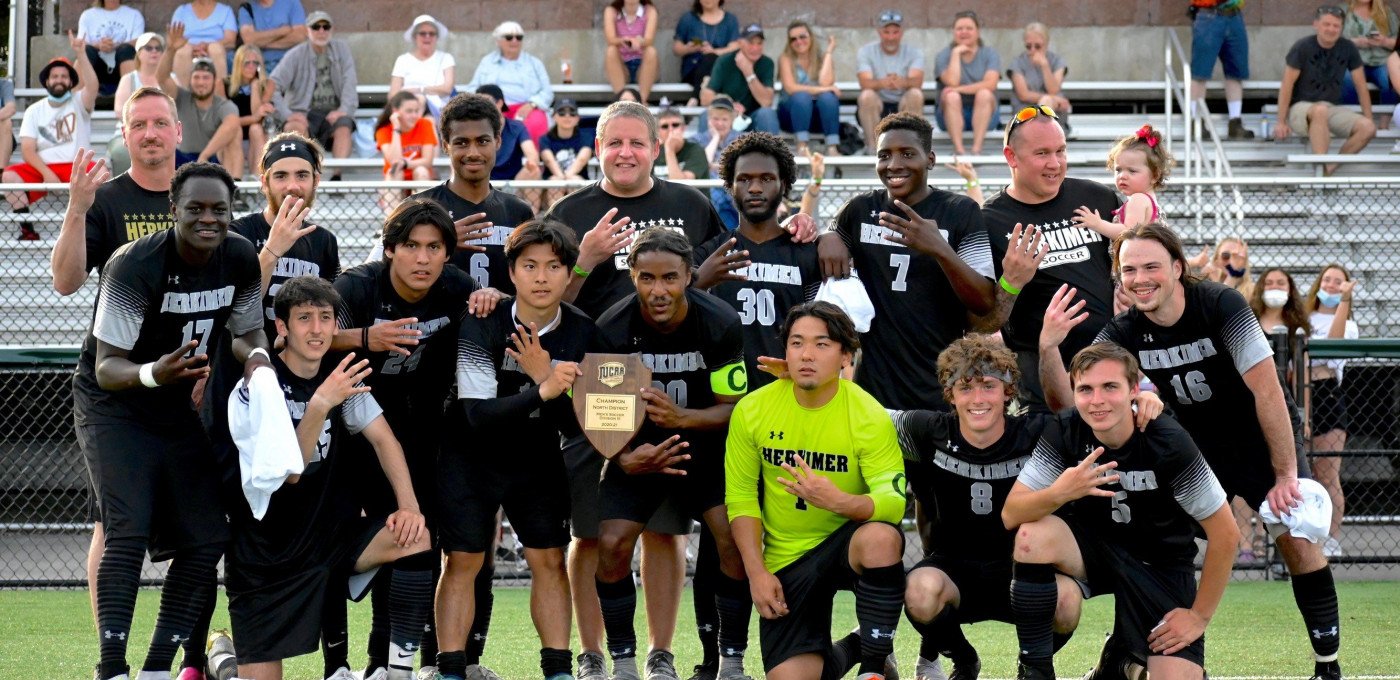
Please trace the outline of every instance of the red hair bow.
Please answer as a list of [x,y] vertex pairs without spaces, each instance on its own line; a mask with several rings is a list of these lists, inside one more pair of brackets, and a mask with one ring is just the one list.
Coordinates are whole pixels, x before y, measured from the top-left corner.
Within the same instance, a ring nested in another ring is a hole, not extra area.
[[1160,140],[1160,135],[1157,134],[1150,125],[1145,125],[1136,131],[1136,137],[1144,142],[1151,148],[1155,149]]

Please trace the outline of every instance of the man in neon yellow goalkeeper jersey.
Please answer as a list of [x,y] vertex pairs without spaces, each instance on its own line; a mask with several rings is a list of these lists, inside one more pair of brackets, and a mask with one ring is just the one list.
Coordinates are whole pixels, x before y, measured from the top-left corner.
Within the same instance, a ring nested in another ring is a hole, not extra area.
[[777,680],[839,677],[848,666],[834,652],[830,637],[832,600],[837,589],[854,589],[860,637],[860,680],[880,680],[902,609],[903,575],[903,535],[897,527],[905,508],[905,481],[901,454],[893,425],[883,407],[857,384],[840,378],[841,370],[851,362],[860,342],[850,319],[831,303],[811,302],[792,308],[783,327],[789,376],[753,392],[736,405],[730,423],[725,457],[726,501],[734,539],[741,554],[754,603],[761,615],[760,639],[766,677]]

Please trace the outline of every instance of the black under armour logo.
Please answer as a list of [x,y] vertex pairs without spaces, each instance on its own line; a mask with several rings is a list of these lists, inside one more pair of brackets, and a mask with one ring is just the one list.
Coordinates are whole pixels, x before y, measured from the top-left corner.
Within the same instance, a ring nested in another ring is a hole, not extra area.
[[770,440],[774,439],[783,440],[784,438],[784,432],[780,431],[776,432],[770,430],[769,435]]

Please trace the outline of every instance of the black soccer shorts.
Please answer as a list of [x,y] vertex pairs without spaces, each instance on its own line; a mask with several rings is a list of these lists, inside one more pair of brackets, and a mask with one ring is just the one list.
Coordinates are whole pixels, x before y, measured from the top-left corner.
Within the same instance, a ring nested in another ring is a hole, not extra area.
[[478,447],[457,447],[446,445],[439,463],[440,544],[443,550],[482,553],[491,549],[496,533],[498,511],[503,507],[517,537],[526,548],[542,549],[563,547],[569,543],[570,492],[566,469],[557,446],[535,451],[488,451]]

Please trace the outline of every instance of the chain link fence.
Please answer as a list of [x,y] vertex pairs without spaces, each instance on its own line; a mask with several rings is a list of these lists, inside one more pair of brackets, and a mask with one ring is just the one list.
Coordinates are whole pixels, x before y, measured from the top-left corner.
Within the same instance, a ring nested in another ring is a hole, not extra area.
[[[70,387],[76,352],[90,321],[97,282],[91,281],[73,296],[59,297],[50,284],[49,257],[66,205],[66,187],[56,186],[25,215],[7,215],[13,234],[21,218],[35,225],[41,241],[0,241],[0,484],[0,587],[81,586],[86,578],[85,560],[92,529],[85,469],[73,437]],[[1269,266],[1285,266],[1304,290],[1329,262],[1345,264],[1359,280],[1353,311],[1363,338],[1400,337],[1400,251],[1395,250],[1392,225],[1400,212],[1400,181],[1267,179],[1178,182],[1158,194],[1163,211],[1194,253],[1228,236],[1242,237],[1249,245],[1249,265],[1256,274]],[[1349,358],[1342,387],[1349,421],[1345,446],[1311,447],[1312,466],[1335,462],[1339,472],[1334,483],[1346,503],[1340,531],[1340,554],[1332,558],[1342,577],[1379,578],[1400,574],[1400,351],[1400,341],[1316,341],[1314,357]],[[432,184],[341,182],[321,186],[311,219],[336,233],[345,268],[379,256],[378,237],[387,201]],[[1235,578],[1256,579],[1281,575],[1281,566],[1248,512],[1237,514],[1245,534]],[[879,187],[873,179],[826,179],[814,211],[821,222],[831,219],[850,196]],[[498,555],[498,578],[518,584],[529,576],[518,547],[507,528]],[[567,187],[561,184],[534,182],[496,185],[542,206]],[[242,183],[240,212],[264,207],[255,183]],[[906,563],[916,562],[921,544],[909,519]],[[144,578],[158,580],[164,567],[147,565]],[[698,542],[692,536],[688,552],[692,565]],[[934,183],[955,191],[961,184]]]

